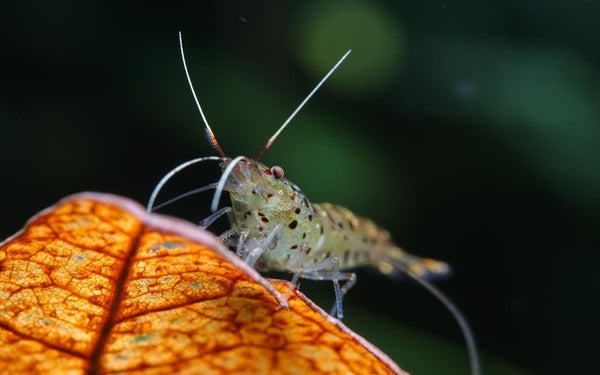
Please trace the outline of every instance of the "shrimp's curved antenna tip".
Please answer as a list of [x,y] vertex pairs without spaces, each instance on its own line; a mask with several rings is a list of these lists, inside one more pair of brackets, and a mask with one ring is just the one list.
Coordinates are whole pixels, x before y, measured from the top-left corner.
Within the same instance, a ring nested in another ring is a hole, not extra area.
[[427,290],[442,303],[455,319],[458,324],[466,343],[472,375],[481,375],[480,360],[474,334],[464,315],[449,298],[431,283],[427,281],[424,277],[413,272],[408,268],[398,265],[396,265],[415,281]]
[[280,127],[269,139],[263,147],[262,147],[254,158],[254,160],[258,160],[262,155],[272,144],[279,135],[302,108],[308,101],[324,83],[329,77],[333,73],[352,51],[350,48],[338,61],[321,80],[300,104],[284,122]]
[[179,39],[180,51],[182,62],[188,83],[192,93],[194,99],[203,121],[209,142],[216,150],[222,158],[226,158],[226,155],[213,132],[206,118],[198,99],[193,86],[191,78],[189,74],[186,62],[184,51],[182,35],[182,31],[179,31],[178,34]]

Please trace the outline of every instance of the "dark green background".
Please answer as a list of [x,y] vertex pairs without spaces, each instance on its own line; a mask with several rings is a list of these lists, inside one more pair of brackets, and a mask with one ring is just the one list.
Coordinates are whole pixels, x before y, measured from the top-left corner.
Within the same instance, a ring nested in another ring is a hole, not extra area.
[[[0,4],[0,158],[2,167],[0,237],[11,235],[33,214],[69,194],[86,190],[112,192],[145,203],[155,183],[168,169],[187,159],[214,153],[207,144],[180,62],[176,33],[183,30],[189,64],[199,97],[220,141],[228,155],[253,155],[347,48],[354,52],[263,157],[264,163],[281,165],[313,202],[328,201],[341,204],[388,227],[397,242],[414,253],[446,260],[453,265],[453,277],[436,283],[463,309],[472,324],[484,357],[484,373],[569,373],[594,367],[599,346],[598,259],[600,208],[600,52],[599,1],[553,1],[526,1],[355,1],[267,2],[261,1],[193,2],[172,6],[153,6],[145,2],[111,3],[99,1],[23,1]],[[365,270],[346,300],[347,324],[370,339],[412,373],[458,373],[468,371],[463,341],[454,321],[435,299],[409,280],[395,282]],[[216,166],[207,164],[186,172],[169,186],[163,198],[215,180]],[[165,211],[197,221],[207,214],[206,202],[193,199]],[[328,305],[332,299],[330,284],[302,283],[309,295],[323,291]]]

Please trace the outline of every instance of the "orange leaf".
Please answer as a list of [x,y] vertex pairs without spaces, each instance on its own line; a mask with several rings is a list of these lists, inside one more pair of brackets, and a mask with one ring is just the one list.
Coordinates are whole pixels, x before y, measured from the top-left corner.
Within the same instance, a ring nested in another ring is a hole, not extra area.
[[0,245],[0,371],[12,373],[90,373],[166,374],[175,373],[220,374],[299,374],[379,374],[402,373],[397,365],[377,349],[316,306],[299,292],[292,292],[288,309],[281,307],[280,297],[288,291],[290,283],[279,280],[266,280],[218,242],[213,235],[181,220],[147,213],[139,204],[124,198],[96,193],[84,193],[67,198],[31,219],[26,228]]

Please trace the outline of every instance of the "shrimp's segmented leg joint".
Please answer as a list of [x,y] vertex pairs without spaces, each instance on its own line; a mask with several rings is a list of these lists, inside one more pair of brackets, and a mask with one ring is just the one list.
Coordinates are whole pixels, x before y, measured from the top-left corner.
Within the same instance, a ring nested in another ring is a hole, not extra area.
[[[339,319],[343,319],[343,297],[347,292],[356,282],[356,274],[349,272],[339,272],[339,258],[332,256],[321,261],[304,267],[303,271],[300,277],[313,280],[329,280],[333,282],[336,301],[331,311],[330,315],[335,316]],[[345,281],[342,287],[340,287],[340,280]],[[334,271],[328,271],[332,269]]]
[[303,270],[303,262],[305,257],[307,253],[310,248],[307,242],[303,242],[299,250],[294,257],[289,260],[288,264],[290,269],[295,270],[292,279],[290,283],[291,284],[285,296],[284,296],[286,300],[288,300],[293,290],[297,289],[299,285],[299,278],[301,277]]

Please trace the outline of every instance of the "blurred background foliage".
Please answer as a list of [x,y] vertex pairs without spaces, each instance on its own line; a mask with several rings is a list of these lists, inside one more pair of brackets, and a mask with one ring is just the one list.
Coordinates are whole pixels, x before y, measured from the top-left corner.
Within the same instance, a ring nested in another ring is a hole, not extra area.
[[[453,277],[437,283],[463,310],[471,322],[483,354],[484,373],[569,373],[595,366],[598,342],[598,247],[600,236],[600,52],[599,2],[589,1],[312,1],[298,2],[238,1],[180,2],[175,5],[151,5],[146,2],[64,1],[26,1],[0,3],[1,58],[0,83],[1,237],[11,235],[34,213],[69,194],[84,190],[106,191],[146,201],[154,185],[165,172],[184,160],[211,153],[180,64],[176,32],[183,30],[190,70],[200,99],[219,140],[229,155],[253,155],[347,48],[354,51],[262,159],[267,164],[280,164],[313,202],[328,201],[348,207],[388,228],[398,243],[415,253],[446,260],[453,265]],[[436,300],[412,282],[389,280],[366,270],[347,298],[347,324],[379,346],[411,373],[466,373],[467,361],[463,342],[455,322]],[[219,173],[215,165],[202,165],[181,175],[166,190],[164,198],[213,181]],[[164,211],[196,221],[207,215],[206,198],[177,204]],[[331,302],[330,285],[304,283],[306,293]]]

